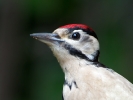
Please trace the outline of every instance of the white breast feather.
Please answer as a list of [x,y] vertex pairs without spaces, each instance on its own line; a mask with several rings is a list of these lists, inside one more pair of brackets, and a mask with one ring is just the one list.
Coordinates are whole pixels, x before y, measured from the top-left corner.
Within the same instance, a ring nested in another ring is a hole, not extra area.
[[[69,69],[69,72],[66,72],[65,75],[66,78],[69,82],[69,79],[71,79],[75,80],[78,87],[79,88],[72,86],[71,90],[66,84],[63,88],[63,92],[64,100],[133,100],[133,84],[132,84],[126,79],[117,73],[109,70],[105,68],[93,66],[94,65],[85,65],[86,63],[84,62],[85,63],[73,64],[71,62],[71,67],[74,67],[76,70],[72,72]],[[67,73],[70,73],[69,76],[69,78],[67,78]],[[78,66],[73,66],[75,65],[80,65]],[[80,61],[82,62],[84,61]],[[70,78],[71,76],[72,78]]]

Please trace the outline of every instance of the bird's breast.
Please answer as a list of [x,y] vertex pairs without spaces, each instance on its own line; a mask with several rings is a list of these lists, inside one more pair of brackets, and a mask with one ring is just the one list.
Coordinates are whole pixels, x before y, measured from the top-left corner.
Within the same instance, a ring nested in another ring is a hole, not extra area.
[[64,100],[133,100],[133,86],[130,82],[120,75],[113,71],[111,71],[105,68],[86,66],[81,68],[77,71],[78,72],[67,74],[67,76],[65,78],[65,82],[63,86],[63,96]]

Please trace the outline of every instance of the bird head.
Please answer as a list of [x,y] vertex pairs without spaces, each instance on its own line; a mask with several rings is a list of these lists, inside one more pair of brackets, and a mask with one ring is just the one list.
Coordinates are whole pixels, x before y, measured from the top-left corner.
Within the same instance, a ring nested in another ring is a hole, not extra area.
[[81,24],[68,24],[70,25],[65,25],[58,28],[51,34],[52,33],[34,33],[29,35],[40,41],[48,45],[52,50],[54,54],[60,63],[70,60],[75,59],[79,59],[86,60],[90,62],[94,62],[98,61],[99,51],[99,44],[98,39],[94,31],[89,27],[85,25]]

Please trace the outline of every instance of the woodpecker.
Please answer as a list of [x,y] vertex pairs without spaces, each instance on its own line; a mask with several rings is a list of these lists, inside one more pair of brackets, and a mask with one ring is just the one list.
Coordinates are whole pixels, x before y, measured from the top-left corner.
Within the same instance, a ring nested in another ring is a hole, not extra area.
[[50,47],[58,61],[65,75],[65,81],[63,85],[63,92],[62,99],[65,100],[133,100],[133,84],[131,83],[125,78],[116,72],[99,62],[98,58],[99,56],[99,45],[98,38],[94,31],[89,26],[82,24],[69,24],[60,27],[53,32],[52,34],[50,33],[34,33],[29,35],[40,41],[46,44]]

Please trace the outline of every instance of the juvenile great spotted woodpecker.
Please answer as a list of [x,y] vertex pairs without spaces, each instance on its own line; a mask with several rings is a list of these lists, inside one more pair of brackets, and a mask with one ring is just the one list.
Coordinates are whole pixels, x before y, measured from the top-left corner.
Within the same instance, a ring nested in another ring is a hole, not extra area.
[[94,31],[89,27],[85,25],[81,24],[71,24],[63,26],[62,26],[55,30],[52,34],[50,33],[36,33],[29,35],[40,41],[46,44],[50,47],[61,66],[62,69],[65,75],[65,81],[63,87],[63,94],[62,99],[65,100],[133,100],[133,84],[131,83],[125,78],[111,69],[107,67],[100,63],[98,59],[99,55],[99,44],[98,39]]

